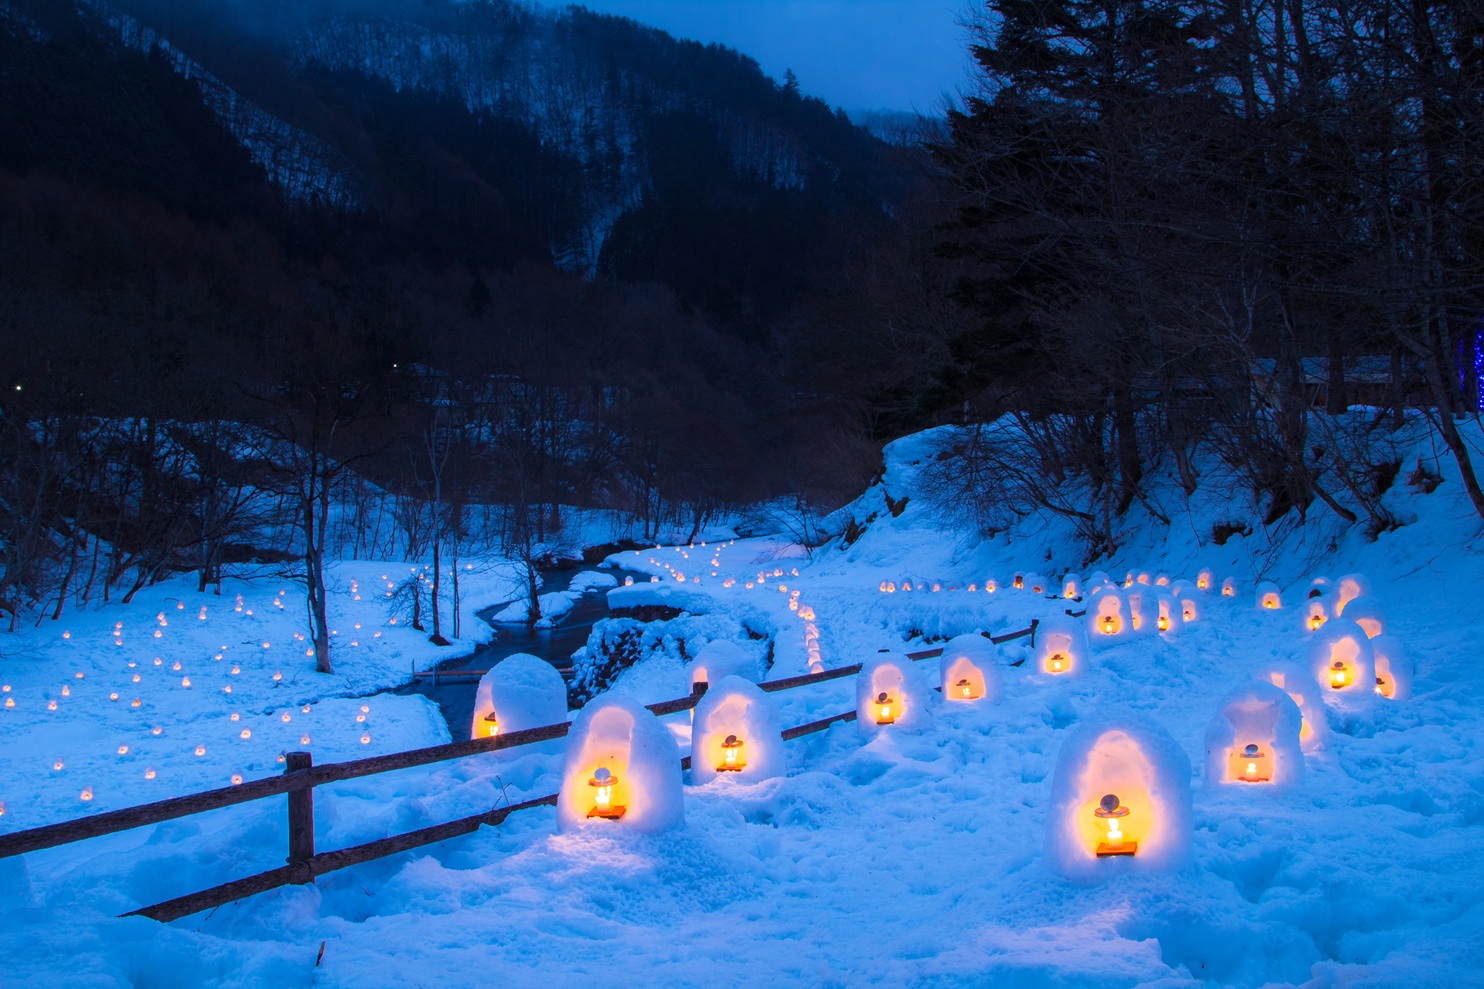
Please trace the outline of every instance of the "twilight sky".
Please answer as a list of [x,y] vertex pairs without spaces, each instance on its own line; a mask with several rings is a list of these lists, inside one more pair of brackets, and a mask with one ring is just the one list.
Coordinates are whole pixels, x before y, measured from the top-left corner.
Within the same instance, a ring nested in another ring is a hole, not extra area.
[[[793,68],[804,92],[850,110],[886,109],[937,112],[941,94],[958,89],[966,80],[968,63],[964,31],[955,23],[966,8],[965,0],[575,0],[593,10],[630,17],[680,37],[729,45],[757,59],[764,71],[780,81],[786,69]],[[564,6],[568,0],[542,0],[552,6]]]

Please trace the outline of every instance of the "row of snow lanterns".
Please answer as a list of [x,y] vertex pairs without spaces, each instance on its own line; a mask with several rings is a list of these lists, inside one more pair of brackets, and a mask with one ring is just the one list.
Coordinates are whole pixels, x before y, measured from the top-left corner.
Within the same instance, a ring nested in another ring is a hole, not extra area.
[[[683,583],[689,580],[697,584],[701,583],[700,576],[688,576],[682,569],[652,555],[647,557],[649,564],[663,568],[678,582]],[[712,577],[718,576],[722,551],[732,545],[734,540],[714,544],[710,547],[709,562]],[[683,562],[689,560],[691,552],[699,549],[703,550],[708,548],[708,543],[704,541],[671,547],[672,552],[678,555]],[[666,549],[663,545],[656,545],[650,553],[661,553]],[[644,554],[645,550],[634,550],[634,555],[638,557]],[[735,581],[728,579],[723,585],[730,588]],[[632,585],[633,581],[631,577],[625,580],[625,585]],[[659,582],[659,576],[651,576],[651,582]]]

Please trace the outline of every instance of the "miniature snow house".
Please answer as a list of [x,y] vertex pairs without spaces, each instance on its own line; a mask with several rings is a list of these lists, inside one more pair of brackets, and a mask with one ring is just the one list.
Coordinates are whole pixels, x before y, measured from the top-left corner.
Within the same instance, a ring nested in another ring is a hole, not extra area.
[[1150,634],[1158,630],[1155,618],[1154,592],[1137,585],[1132,589],[1124,593],[1124,600],[1128,613],[1130,633],[1140,635]]
[[1349,602],[1359,597],[1370,597],[1372,593],[1369,581],[1364,575],[1357,573],[1351,573],[1338,578],[1334,584],[1334,594],[1336,598],[1335,615],[1343,615]]
[[1224,700],[1216,717],[1206,730],[1206,783],[1210,785],[1266,784],[1280,788],[1301,782],[1303,773],[1303,754],[1300,741],[1303,719],[1299,706],[1284,690],[1265,680],[1255,680],[1237,688]]
[[857,725],[864,734],[872,736],[883,730],[917,729],[928,721],[927,693],[911,660],[895,654],[882,654],[864,663],[862,670],[856,677],[857,697]]
[[1254,671],[1254,679],[1267,682],[1284,691],[1298,707],[1301,713],[1300,744],[1303,752],[1307,753],[1315,751],[1323,746],[1328,736],[1328,728],[1321,686],[1310,673],[1296,664],[1282,661],[1267,664]]
[[1062,596],[1066,599],[1075,599],[1081,596],[1083,592],[1083,582],[1080,576],[1074,573],[1069,573],[1063,578],[1062,585]]
[[1264,580],[1256,586],[1256,605],[1259,609],[1276,610],[1282,607],[1280,592],[1276,584]]
[[1045,594],[1049,585],[1048,581],[1040,575],[1032,572],[1024,575],[1024,588],[1038,594]]
[[1414,667],[1401,641],[1396,635],[1382,634],[1370,639],[1375,663],[1376,692],[1387,699],[1396,700],[1405,700],[1411,695]]
[[593,701],[578,715],[569,732],[557,809],[559,829],[566,831],[587,825],[618,826],[646,833],[658,833],[683,823],[683,793],[679,752],[670,731],[654,715],[634,700],[606,695]]
[[740,676],[756,682],[759,677],[758,662],[752,653],[735,642],[719,638],[709,643],[700,650],[689,668],[689,681],[693,692],[699,683],[711,684],[729,676]]
[[1386,616],[1380,604],[1374,597],[1361,596],[1352,599],[1346,603],[1343,617],[1358,624],[1366,633],[1368,637],[1373,638],[1386,633]]
[[1094,877],[1105,874],[1108,860],[1129,860],[1143,868],[1177,868],[1188,858],[1192,833],[1189,759],[1179,745],[1163,730],[1130,718],[1126,722],[1094,721],[1072,730],[1060,748],[1052,779],[1052,799],[1047,828],[1046,851],[1048,863],[1070,877]]
[[487,737],[510,732],[563,723],[567,720],[567,688],[560,673],[548,662],[530,654],[518,653],[506,657],[480,679],[476,691],[471,728],[471,738]]
[[1227,577],[1222,581],[1220,590],[1223,597],[1232,598],[1237,596],[1239,589],[1239,583],[1235,577]]
[[1000,673],[995,646],[985,637],[976,633],[971,633],[954,637],[946,643],[939,663],[941,691],[944,701],[956,703],[969,703],[983,700],[992,703],[998,701],[1001,693]]
[[1304,630],[1311,633],[1319,630],[1332,617],[1325,597],[1312,597],[1305,600],[1303,624]]
[[729,676],[711,685],[695,709],[691,751],[691,778],[694,783],[704,784],[720,776],[750,783],[787,774],[778,708],[772,697],[743,677]]
[[1025,574],[1022,572],[1017,572],[1012,575],[1011,586],[1015,589],[1023,589],[1025,586]]
[[1195,580],[1195,585],[1198,590],[1209,592],[1214,590],[1218,587],[1218,582],[1214,572],[1209,568],[1203,568],[1198,573]]
[[1109,588],[1095,594],[1087,611],[1087,620],[1090,627],[1090,636],[1095,640],[1104,640],[1119,636],[1127,636],[1130,626],[1126,603],[1121,593],[1117,589]]
[[1177,597],[1182,624],[1187,624],[1200,620],[1202,604],[1195,596],[1187,594]]
[[1365,632],[1359,625],[1345,618],[1337,618],[1330,621],[1314,634],[1310,657],[1310,670],[1322,686],[1326,700],[1339,697],[1364,697],[1374,693],[1375,681],[1373,649]]
[[1087,661],[1088,647],[1085,625],[1065,615],[1049,617],[1043,620],[1038,627],[1031,665],[1036,672],[1053,675],[1077,676],[1081,674]]
[[1154,596],[1152,609],[1156,631],[1163,633],[1178,631],[1183,621],[1183,613],[1179,601],[1167,593],[1159,593]]

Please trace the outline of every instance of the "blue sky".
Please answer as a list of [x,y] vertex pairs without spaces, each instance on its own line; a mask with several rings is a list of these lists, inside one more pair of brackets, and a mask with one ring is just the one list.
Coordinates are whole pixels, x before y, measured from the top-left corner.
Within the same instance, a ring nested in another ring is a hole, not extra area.
[[[965,32],[956,23],[968,7],[964,0],[582,0],[582,5],[594,10],[626,16],[682,37],[730,45],[757,59],[764,71],[780,80],[788,67],[798,75],[803,91],[849,110],[891,109],[936,112],[942,93],[956,91],[968,77]],[[551,6],[566,6],[553,0],[543,0]]]

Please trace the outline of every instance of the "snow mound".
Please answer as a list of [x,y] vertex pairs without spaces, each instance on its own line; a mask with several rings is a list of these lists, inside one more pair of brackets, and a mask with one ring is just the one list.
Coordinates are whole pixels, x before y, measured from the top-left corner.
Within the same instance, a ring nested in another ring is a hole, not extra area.
[[[557,810],[558,827],[564,832],[584,828],[622,829],[654,834],[680,826],[684,821],[683,792],[679,752],[671,733],[655,716],[635,700],[606,695],[584,707],[569,732]],[[622,810],[610,818],[603,814]]]

